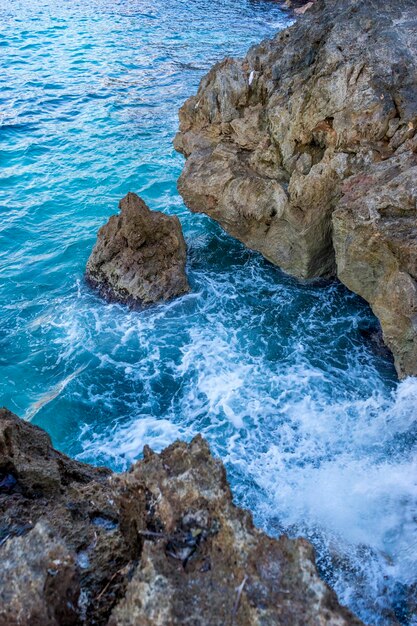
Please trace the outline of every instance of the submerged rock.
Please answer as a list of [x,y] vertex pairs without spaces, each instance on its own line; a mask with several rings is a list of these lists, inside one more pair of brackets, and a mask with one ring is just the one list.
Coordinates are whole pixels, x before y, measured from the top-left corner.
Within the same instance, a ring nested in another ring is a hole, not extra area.
[[[0,626],[21,625],[106,624],[110,626],[203,625],[233,624],[238,625],[358,626],[362,623],[337,602],[336,594],[317,576],[312,545],[303,539],[272,539],[255,528],[250,514],[234,506],[222,463],[211,456],[207,443],[199,436],[189,444],[176,442],[158,455],[145,447],[143,460],[136,463],[129,472],[118,475],[74,461],[54,450],[46,433],[2,409],[0,413],[0,471],[14,476],[14,488],[0,493],[1,537],[0,557],[4,566],[0,576]],[[39,474],[42,462],[54,473],[54,489]]]
[[303,279],[337,275],[351,289],[367,299],[381,323],[385,341],[393,352],[399,376],[417,374],[417,194],[416,190],[417,156],[417,14],[415,0],[401,0],[375,7],[366,0],[318,0],[295,25],[250,50],[243,60],[226,59],[214,67],[201,81],[197,95],[189,99],[180,110],[180,131],[175,139],[175,148],[188,157],[177,186],[190,210],[209,214],[231,234],[289,273]]
[[190,291],[185,270],[186,258],[186,247],[179,219],[156,211],[151,211],[140,197],[133,193],[129,193],[119,202],[120,214],[111,216],[108,223],[99,230],[97,242],[88,261],[86,271],[86,279],[106,299],[123,303],[135,307],[173,298]]

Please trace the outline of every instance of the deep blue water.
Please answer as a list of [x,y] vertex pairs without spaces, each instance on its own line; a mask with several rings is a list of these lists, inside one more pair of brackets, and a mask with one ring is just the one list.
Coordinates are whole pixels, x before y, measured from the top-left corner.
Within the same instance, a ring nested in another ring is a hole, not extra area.
[[[376,353],[367,333],[377,325],[368,307],[338,284],[301,285],[231,239],[205,217],[188,214],[175,188],[183,158],[173,151],[172,140],[177,128],[177,110],[208,68],[226,55],[240,55],[255,42],[283,27],[289,19],[275,3],[244,0],[147,0],[6,0],[0,0],[0,306],[0,403],[48,430],[57,448],[86,461],[124,468],[139,455],[145,442],[158,450],[178,437],[189,439],[201,431],[226,463],[236,500],[253,511],[256,521],[270,533],[306,534],[316,545],[320,568],[341,599],[370,624],[393,624],[395,612],[402,624],[414,623],[406,609],[407,585],[416,580],[417,455],[416,450],[417,381],[411,378],[398,385],[390,359]],[[189,272],[192,294],[138,314],[103,302],[83,283],[84,268],[99,228],[117,208],[117,201],[129,190],[138,192],[152,208],[179,215],[189,247]]]

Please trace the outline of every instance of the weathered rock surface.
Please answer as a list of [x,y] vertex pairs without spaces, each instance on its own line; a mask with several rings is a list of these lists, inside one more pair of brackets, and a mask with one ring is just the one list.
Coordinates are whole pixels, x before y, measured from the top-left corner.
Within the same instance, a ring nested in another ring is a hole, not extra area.
[[415,0],[401,0],[376,6],[367,0],[317,0],[294,26],[252,48],[244,60],[226,59],[214,67],[201,82],[197,95],[189,99],[180,110],[180,130],[173,144],[188,158],[177,186],[190,210],[206,213],[219,222],[225,230],[291,274],[302,279],[338,275],[347,286],[368,300],[381,323],[386,343],[393,352],[399,376],[417,375],[417,318],[416,314],[417,242],[416,172],[417,84],[417,14]]
[[285,0],[284,5],[287,8],[293,10],[296,15],[302,15],[308,10],[312,7],[317,0]]
[[150,210],[140,197],[133,193],[129,193],[119,202],[120,214],[111,216],[108,223],[99,230],[97,242],[87,263],[86,274],[87,281],[94,287],[108,300],[117,301],[136,307],[170,299],[190,291],[185,270],[186,258],[186,247],[180,223],[177,217]]
[[400,374],[417,374],[417,230],[416,209],[417,187],[417,156],[406,150],[382,162],[369,166],[365,174],[359,174],[348,179],[343,186],[343,197],[333,215],[334,240],[339,278],[351,289],[371,303],[374,312],[381,322],[385,340],[395,356],[397,368]]
[[22,624],[29,624],[35,626],[71,625],[78,622],[79,578],[73,556],[63,542],[56,538],[45,522],[39,522],[27,535],[7,541],[1,552],[2,564],[0,571],[0,580],[1,592],[0,623],[9,626],[18,626]]
[[[134,558],[134,554],[118,527],[119,512],[109,480],[111,473],[108,469],[92,467],[75,461],[53,449],[48,435],[40,429],[20,419],[5,409],[0,409],[0,558],[2,565],[0,584],[0,626],[10,626],[12,613],[19,616],[18,626],[65,625],[64,616],[69,615],[69,623],[104,624],[114,603],[126,584],[126,574],[123,570]],[[69,598],[73,608],[65,607]],[[103,592],[111,580],[111,588]],[[52,568],[51,561],[59,561]],[[22,556],[26,551],[27,557],[22,560]]]
[[362,623],[339,604],[335,595],[317,575],[312,546],[303,539],[291,540],[284,536],[276,541],[254,528],[250,514],[234,506],[222,463],[213,458],[205,441],[199,436],[189,444],[176,442],[158,455],[145,447],[144,458],[125,474],[113,475],[107,470],[78,463],[54,450],[46,434],[3,409],[0,413],[0,509],[1,519],[0,626],[50,626],[80,624],[106,624],[110,626],[203,625],[233,624],[237,625],[354,626]]

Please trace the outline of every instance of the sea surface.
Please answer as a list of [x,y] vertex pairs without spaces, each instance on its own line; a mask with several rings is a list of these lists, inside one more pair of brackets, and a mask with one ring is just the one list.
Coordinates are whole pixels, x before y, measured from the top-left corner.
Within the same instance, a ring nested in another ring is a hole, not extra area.
[[[408,586],[417,580],[417,379],[408,379],[398,384],[392,362],[371,338],[378,326],[368,306],[338,283],[300,284],[230,238],[207,218],[188,213],[175,187],[184,159],[173,151],[172,140],[177,128],[177,110],[212,64],[227,55],[241,56],[248,46],[286,26],[291,18],[273,2],[237,0],[0,0],[0,403],[46,429],[59,449],[82,460],[122,470],[139,457],[145,443],[158,450],[180,437],[188,440],[200,431],[210,442],[213,452],[225,461],[236,501],[253,511],[256,522],[271,534],[307,535],[316,546],[320,571],[345,603],[369,625],[417,624],[407,603]],[[138,313],[101,301],[86,285],[82,275],[98,229],[117,209],[118,200],[130,190],[139,193],[152,208],[180,216],[189,249],[188,272],[193,292],[174,301]]]

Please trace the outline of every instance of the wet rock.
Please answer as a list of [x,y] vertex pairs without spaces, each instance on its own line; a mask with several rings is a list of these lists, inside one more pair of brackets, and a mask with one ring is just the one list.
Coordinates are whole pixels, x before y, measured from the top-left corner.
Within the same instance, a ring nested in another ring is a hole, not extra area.
[[97,242],[87,263],[86,274],[87,281],[106,299],[123,303],[136,307],[170,299],[190,291],[185,271],[186,257],[186,247],[180,223],[177,217],[150,210],[140,197],[133,193],[129,193],[119,202],[120,214],[112,216],[106,225],[99,230]]
[[[60,488],[52,490],[47,482],[44,489],[0,492],[0,514],[3,542],[0,546],[0,626],[50,626],[72,624],[123,626],[138,625],[145,626],[194,624],[204,626],[223,624],[248,625],[268,624],[275,625],[354,626],[362,623],[338,603],[336,596],[317,575],[312,545],[302,539],[272,539],[255,528],[249,513],[234,506],[222,463],[211,456],[208,444],[199,436],[189,444],[176,442],[158,455],[145,446],[143,460],[136,463],[129,472],[118,475],[74,461],[54,450],[46,433],[2,409],[0,413],[0,434],[14,440],[13,450],[20,461],[12,468],[19,486],[20,467],[37,466],[42,455],[46,463],[58,462],[55,476]],[[31,484],[31,472],[26,470],[25,479]]]
[[2,473],[0,479],[0,491],[9,493],[12,492],[15,487],[17,483],[17,481],[15,477],[10,473]]
[[417,374],[417,329],[415,308],[417,231],[416,187],[415,181],[417,110],[417,16],[414,0],[382,4],[376,12],[367,0],[321,0],[313,4],[295,25],[250,50],[244,60],[224,59],[203,78],[196,96],[191,97],[180,110],[180,128],[173,145],[188,158],[177,186],[190,210],[209,214],[231,234],[292,275],[304,279],[337,275],[346,285],[368,300],[381,323],[386,343],[392,349],[399,376]]
[[82,483],[88,483],[96,476],[108,476],[108,469],[96,470],[89,466],[73,461],[52,448],[50,437],[45,431],[18,418],[6,409],[0,409],[0,471],[1,481],[0,492],[14,492],[31,499],[36,496],[49,497],[60,494],[63,482],[67,483],[71,480]]

